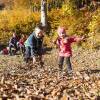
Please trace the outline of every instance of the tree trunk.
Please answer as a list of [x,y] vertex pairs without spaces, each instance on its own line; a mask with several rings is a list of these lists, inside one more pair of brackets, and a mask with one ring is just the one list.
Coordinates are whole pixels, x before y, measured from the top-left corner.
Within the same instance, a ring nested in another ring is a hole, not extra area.
[[47,27],[47,0],[41,0],[41,22],[43,26],[43,28],[44,26],[46,31]]

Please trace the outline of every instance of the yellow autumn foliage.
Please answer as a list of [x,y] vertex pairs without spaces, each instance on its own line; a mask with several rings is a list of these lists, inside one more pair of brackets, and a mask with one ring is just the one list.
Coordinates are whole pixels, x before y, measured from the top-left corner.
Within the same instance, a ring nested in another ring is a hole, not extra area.
[[4,10],[0,12],[0,35],[1,41],[5,40],[5,38],[8,39],[10,39],[8,38],[12,35],[9,33],[12,33],[12,31],[17,31],[15,32],[19,34],[22,33],[27,34],[33,31],[36,24],[39,22],[40,18],[40,14],[38,12],[34,13],[31,11],[27,9],[18,9],[14,10]]
[[[100,31],[100,8],[99,8],[92,12],[88,10],[84,11],[79,10],[79,12],[75,7],[75,5],[74,0],[72,1],[74,2],[69,2],[71,0],[68,0],[68,2],[69,3],[63,4],[63,5],[61,9],[51,9],[51,11],[48,11],[48,21],[50,25],[50,29],[48,28],[50,31],[49,30],[49,35],[46,35],[44,41],[46,45],[51,45],[51,41],[57,37],[57,33],[56,31],[59,25],[60,26],[65,26],[66,29],[68,29],[68,35],[73,35],[75,34],[81,36],[86,36],[86,41],[82,44],[87,48],[89,48],[97,46],[100,44],[100,35],[99,37]],[[17,9],[9,10],[4,10],[0,11],[0,42],[3,41],[8,41],[8,40],[12,33],[12,31],[17,31],[15,32],[19,34],[21,33],[28,34],[34,30],[34,28],[39,21],[40,23],[40,12],[32,12],[32,10],[23,8],[18,8],[20,9],[15,8]]]

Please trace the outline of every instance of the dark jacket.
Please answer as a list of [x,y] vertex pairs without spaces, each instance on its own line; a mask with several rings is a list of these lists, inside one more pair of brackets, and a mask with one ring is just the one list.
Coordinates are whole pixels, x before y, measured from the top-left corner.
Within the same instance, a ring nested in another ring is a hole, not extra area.
[[43,41],[43,37],[41,38],[37,38],[34,34],[33,37],[33,52],[36,54],[41,54],[42,52],[42,47]]
[[18,40],[17,37],[12,37],[9,42],[9,45],[15,45],[13,46],[17,45]]
[[42,51],[42,49],[43,37],[41,38],[37,38],[34,32],[27,38],[27,40],[25,42],[25,47],[29,47],[33,49],[33,53],[36,54],[40,54]]

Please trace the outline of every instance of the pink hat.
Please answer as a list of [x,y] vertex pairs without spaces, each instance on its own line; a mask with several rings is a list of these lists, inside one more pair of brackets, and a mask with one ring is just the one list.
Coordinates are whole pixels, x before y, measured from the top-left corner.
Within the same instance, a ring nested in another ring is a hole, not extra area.
[[64,27],[59,27],[57,31],[58,35],[61,36],[63,36],[61,35],[66,33],[66,31]]

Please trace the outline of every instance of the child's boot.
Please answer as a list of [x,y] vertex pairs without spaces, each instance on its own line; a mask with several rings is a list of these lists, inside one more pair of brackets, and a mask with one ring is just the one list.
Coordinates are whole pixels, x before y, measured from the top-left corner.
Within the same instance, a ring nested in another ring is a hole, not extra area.
[[63,76],[63,71],[62,73],[63,68],[62,65],[57,66],[59,67],[58,78],[59,78]]
[[27,64],[29,62],[29,58],[24,58],[24,60]]
[[62,71],[63,67],[62,69],[62,65],[59,65],[59,71]]
[[73,76],[73,71],[71,70],[67,72],[68,76]]
[[44,63],[45,62],[40,61],[40,65],[42,69],[44,66],[43,67]]

